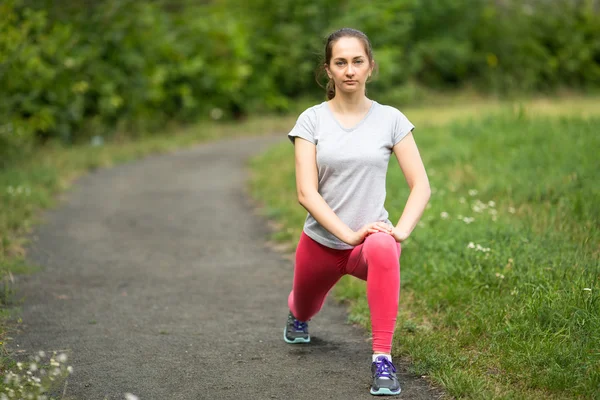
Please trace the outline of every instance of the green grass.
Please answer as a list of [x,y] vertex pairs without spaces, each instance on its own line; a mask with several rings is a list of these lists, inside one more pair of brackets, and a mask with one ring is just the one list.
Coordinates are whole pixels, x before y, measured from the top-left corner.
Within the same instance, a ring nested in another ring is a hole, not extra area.
[[[598,117],[544,117],[526,107],[518,107],[515,111],[451,123],[433,123],[426,129],[416,129],[415,135],[430,177],[433,195],[419,226],[403,246],[401,303],[394,347],[395,355],[411,360],[414,373],[427,376],[445,388],[448,394],[460,398],[532,398],[593,398],[600,393],[600,206]],[[264,205],[265,214],[277,221],[282,227],[274,235],[276,239],[295,243],[299,237],[305,213],[295,200],[293,147],[286,143],[253,160],[253,193]],[[369,315],[364,282],[346,277],[336,288],[336,298],[349,302],[350,321],[369,327]],[[403,176],[393,158],[388,175],[388,209],[393,220],[399,218],[408,194]],[[558,108],[549,106],[550,114]]]

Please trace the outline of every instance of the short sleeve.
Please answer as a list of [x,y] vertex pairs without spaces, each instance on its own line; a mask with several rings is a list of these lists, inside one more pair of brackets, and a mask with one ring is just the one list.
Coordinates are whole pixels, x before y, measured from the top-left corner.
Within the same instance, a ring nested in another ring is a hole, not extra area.
[[396,110],[394,121],[394,126],[392,136],[392,142],[393,146],[397,144],[415,128],[414,126],[403,113],[398,110]]
[[313,108],[309,108],[302,113],[298,118],[296,123],[292,130],[288,133],[288,137],[293,144],[296,137],[302,138],[314,144],[317,144],[317,141],[315,137],[316,114]]

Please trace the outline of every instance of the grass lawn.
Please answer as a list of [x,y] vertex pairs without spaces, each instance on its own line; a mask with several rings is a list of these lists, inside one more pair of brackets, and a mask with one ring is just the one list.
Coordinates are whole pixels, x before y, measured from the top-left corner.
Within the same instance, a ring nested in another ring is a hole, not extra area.
[[[415,136],[429,175],[433,193],[430,203],[417,229],[403,245],[401,304],[395,338],[394,355],[412,360],[414,373],[428,376],[453,396],[464,398],[558,399],[567,398],[593,398],[600,393],[600,222],[599,148],[600,100],[588,99],[584,103],[539,101],[513,106],[476,103],[460,106],[402,110],[416,124]],[[273,233],[275,239],[296,245],[306,213],[295,199],[293,147],[285,143],[253,160],[253,195],[265,205],[264,212],[282,227]],[[349,277],[342,280],[335,290],[336,298],[348,302],[351,321],[369,327],[370,323],[364,283]],[[409,194],[401,172],[392,156],[388,179],[387,205],[392,221],[397,221]]]

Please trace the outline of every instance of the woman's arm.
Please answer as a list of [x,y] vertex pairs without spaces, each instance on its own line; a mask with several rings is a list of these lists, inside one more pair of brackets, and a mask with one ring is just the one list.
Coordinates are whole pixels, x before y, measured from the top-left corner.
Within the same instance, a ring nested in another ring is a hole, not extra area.
[[398,242],[401,242],[409,236],[419,221],[429,200],[431,193],[429,182],[422,160],[412,133],[409,133],[407,136],[394,146],[393,150],[410,189],[410,193],[406,205],[397,225],[393,229],[392,234]]
[[373,233],[381,231],[391,233],[391,231],[386,224],[378,222],[366,225],[357,232],[354,231],[343,222],[333,211],[318,192],[318,174],[316,160],[316,146],[308,141],[300,138],[295,138],[295,158],[296,184],[298,199],[299,203],[309,212],[316,221],[328,231],[344,242],[351,245],[357,245],[362,242],[367,235]]

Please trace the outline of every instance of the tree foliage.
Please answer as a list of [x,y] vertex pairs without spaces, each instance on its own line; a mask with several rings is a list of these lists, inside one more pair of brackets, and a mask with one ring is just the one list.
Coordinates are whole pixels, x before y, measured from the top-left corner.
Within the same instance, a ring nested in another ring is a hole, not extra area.
[[370,36],[380,73],[369,89],[386,98],[393,98],[411,83],[438,89],[474,86],[484,91],[502,94],[511,91],[544,91],[566,86],[581,90],[600,87],[600,3],[596,0],[501,0],[437,0],[398,0],[374,3],[360,0],[314,0],[308,3],[289,0],[258,0],[246,3],[230,0],[164,2],[137,2],[133,0],[107,0],[86,4],[51,1],[6,0],[0,6],[0,154],[5,160],[17,148],[22,149],[36,141],[54,138],[69,142],[99,134],[108,135],[118,130],[132,134],[160,128],[166,121],[190,122],[209,115],[233,117],[256,111],[286,111],[297,98],[324,96],[315,83],[314,69],[322,62],[324,42],[328,33],[343,26],[358,27]]

